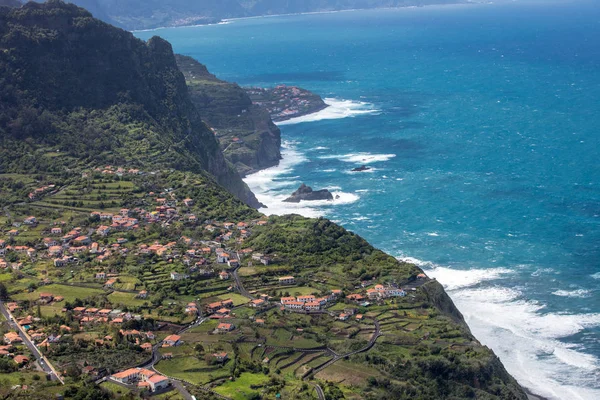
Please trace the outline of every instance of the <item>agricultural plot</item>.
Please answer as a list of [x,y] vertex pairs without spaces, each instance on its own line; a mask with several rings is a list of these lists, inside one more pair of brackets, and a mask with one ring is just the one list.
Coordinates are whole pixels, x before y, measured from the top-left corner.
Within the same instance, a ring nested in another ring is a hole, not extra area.
[[165,375],[170,376],[198,385],[204,385],[215,380],[228,377],[231,375],[230,365],[234,362],[231,360],[224,364],[215,366],[209,365],[204,361],[195,356],[187,356],[175,357],[169,360],[162,360],[155,366],[156,370]]
[[139,197],[139,194],[134,193],[136,188],[134,183],[130,181],[117,181],[106,178],[102,180],[85,180],[62,189],[57,193],[53,195],[45,197],[40,204],[59,208],[63,207],[67,209],[87,211],[100,209],[105,210],[116,210],[120,208],[124,198],[131,197]]
[[107,296],[109,300],[113,306],[117,307],[122,305],[128,307],[141,307],[145,305],[143,304],[148,304],[149,300],[147,299],[141,299],[136,297],[138,294],[134,293],[114,291],[114,292]]
[[235,400],[245,400],[250,398],[255,393],[259,394],[259,389],[251,389],[254,387],[259,387],[269,381],[268,375],[244,373],[233,381],[229,381],[222,385],[214,389],[217,393]]
[[15,300],[37,300],[42,292],[53,294],[55,296],[62,296],[66,302],[73,302],[76,298],[81,299],[105,293],[104,290],[85,287],[65,285],[55,284],[50,285],[44,286],[28,293],[20,293],[11,297]]
[[110,381],[106,381],[102,383],[101,383],[100,387],[111,394],[117,398],[119,398],[128,395],[131,391],[122,386]]
[[359,365],[342,360],[340,360],[321,371],[315,375],[316,378],[321,380],[330,381],[343,384],[345,386],[364,386],[367,382],[367,378],[372,377],[378,377],[381,375],[379,371],[362,365]]

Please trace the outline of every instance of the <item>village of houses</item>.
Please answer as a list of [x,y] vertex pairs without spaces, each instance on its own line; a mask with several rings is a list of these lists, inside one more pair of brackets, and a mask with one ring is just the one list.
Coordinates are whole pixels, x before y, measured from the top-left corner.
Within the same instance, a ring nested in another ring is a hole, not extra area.
[[[345,321],[352,317],[359,322],[364,316],[356,313],[357,307],[346,307],[340,312],[327,310],[340,301],[364,307],[389,298],[406,296],[406,292],[400,288],[375,282],[365,282],[352,293],[345,293],[339,288],[322,295],[306,294],[295,296],[272,296],[262,292],[260,287],[247,292],[235,275],[239,267],[257,265],[268,266],[277,262],[277,255],[265,255],[244,247],[244,242],[255,228],[269,225],[266,219],[232,222],[207,221],[191,212],[195,201],[189,198],[177,199],[173,191],[168,190],[159,194],[148,193],[154,208],[123,208],[116,212],[94,211],[89,214],[87,223],[80,226],[70,226],[64,221],[41,221],[34,215],[24,218],[19,226],[0,234],[0,273],[17,273],[35,263],[50,263],[56,270],[78,269],[83,255],[92,259],[92,271],[83,271],[89,278],[80,285],[92,283],[106,291],[117,291],[122,274],[109,266],[111,258],[132,255],[139,257],[153,256],[175,266],[174,260],[179,260],[184,267],[167,272],[171,282],[181,282],[200,279],[227,283],[227,292],[239,299],[224,298],[214,301],[208,297],[185,303],[184,313],[189,317],[189,325],[208,320],[219,320],[213,332],[226,334],[235,331],[237,327],[230,321],[240,306],[257,310],[257,314],[249,317],[255,324],[261,325],[265,323],[258,313],[275,308],[294,313],[318,313],[330,315],[334,319]],[[39,289],[33,292],[37,298],[27,297],[30,301],[8,301],[4,304],[24,333],[10,330],[4,334],[4,346],[0,346],[0,356],[9,357],[21,368],[34,368],[34,358],[22,345],[23,335],[44,352],[71,334],[72,325],[44,326],[44,319],[35,314],[32,304],[54,307],[63,314],[68,313],[77,324],[77,332],[97,331],[99,326],[106,325],[117,329],[127,321],[144,319],[144,315],[115,308],[103,308],[85,305],[67,307],[64,296],[46,289],[55,282],[47,277],[41,280]],[[109,379],[125,385],[133,385],[152,391],[161,391],[169,386],[169,378],[152,370],[141,368],[131,368],[118,371],[107,371],[99,366],[82,366],[82,372],[95,378]],[[129,242],[127,232],[145,231],[152,224],[167,226],[178,222],[190,225],[205,232],[210,239],[196,241],[183,235],[176,241]],[[151,357],[158,348],[175,347],[181,344],[181,336],[156,332],[120,329],[119,334],[129,339]],[[36,226],[42,223],[46,226],[36,243],[17,245],[20,232]],[[275,276],[272,285],[283,291],[293,291],[298,281],[293,275]],[[146,286],[133,293],[136,300],[149,299],[153,294]],[[226,352],[214,352],[213,357],[219,363],[225,362],[229,356]],[[95,344],[101,346],[112,341],[114,337],[107,336],[95,339]],[[39,194],[53,189],[53,185],[40,188]],[[104,169],[103,174],[113,173],[112,169]],[[162,352],[162,358],[169,358],[169,353]]]

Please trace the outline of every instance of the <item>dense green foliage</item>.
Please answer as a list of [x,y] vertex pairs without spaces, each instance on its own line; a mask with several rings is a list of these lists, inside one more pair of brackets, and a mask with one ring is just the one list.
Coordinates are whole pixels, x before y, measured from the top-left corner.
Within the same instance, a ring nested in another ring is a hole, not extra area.
[[[205,305],[228,298],[240,305],[254,296],[234,292],[233,281],[206,277],[191,271],[198,257],[185,266],[186,242],[222,241],[215,246],[238,252],[251,247],[267,265],[245,258],[239,272],[246,290],[273,297],[270,309],[235,307],[235,330],[218,336],[212,333],[218,322],[211,319],[185,332],[184,345],[171,349],[175,358],[158,363],[159,370],[204,384],[212,381],[223,394],[236,393],[238,389],[250,389],[247,399],[286,390],[286,398],[305,400],[313,396],[305,377],[333,356],[324,346],[348,356],[314,375],[329,398],[406,399],[525,399],[525,395],[492,352],[476,341],[439,282],[416,276],[422,271],[414,265],[403,263],[369,245],[365,240],[328,220],[288,216],[266,218],[230,194],[218,182],[244,194],[240,178],[229,168],[210,129],[204,124],[189,95],[169,44],[157,37],[146,43],[94,19],[85,11],[55,0],[42,5],[29,4],[19,9],[0,8],[0,197],[4,212],[0,215],[2,239],[9,244],[36,247],[39,259],[9,250],[4,258],[11,263],[21,261],[23,265],[1,276],[11,300],[18,301],[21,315],[36,314],[38,324],[52,329],[67,323],[73,332],[45,351],[64,370],[68,385],[60,390],[66,399],[102,399],[110,396],[93,385],[84,385],[78,362],[115,370],[134,365],[148,357],[136,343],[125,339],[116,326],[102,325],[82,328],[70,309],[75,306],[110,307],[144,315],[144,320],[125,322],[121,328],[156,329],[158,321],[191,322],[198,316],[185,314],[184,306],[193,300]],[[192,94],[205,103],[205,119],[225,129],[247,129],[251,137],[258,129],[231,123],[240,110],[249,109],[249,100],[239,87],[217,80],[202,65],[186,61],[189,84],[202,86]],[[78,225],[103,247],[115,248],[104,260],[86,250],[77,254],[77,261],[66,268],[54,265],[41,239],[59,222],[67,230]],[[155,210],[157,204],[176,203],[182,217],[197,216],[195,221],[173,218],[104,236],[94,232],[102,221],[90,211],[105,210],[118,214],[124,206],[136,217],[140,209]],[[335,288],[343,292],[324,314],[285,313],[276,306],[280,296],[308,294],[330,295]],[[405,288],[408,295],[384,300],[369,299],[371,304],[353,301],[348,297],[376,284]],[[3,392],[10,385],[0,385],[0,396],[10,398],[42,398],[45,382],[40,382],[27,393],[20,391]],[[266,347],[291,345],[301,348],[320,348],[320,354],[297,354],[294,348],[268,354]],[[64,303],[37,304],[41,290],[64,296]],[[142,252],[141,245],[172,242],[165,254]],[[234,227],[234,238],[224,239],[225,220],[234,224],[244,221],[249,232]],[[348,308],[364,314],[365,319],[338,320],[335,316]],[[206,353],[228,351],[231,360],[219,366]],[[7,232],[31,214],[39,220],[33,225],[19,225],[19,235],[12,236]],[[114,273],[117,279],[110,288],[94,275],[99,271]],[[28,198],[30,192],[45,185],[55,185],[38,197]],[[15,366],[2,357],[0,372],[12,372]],[[281,284],[278,277],[293,273],[295,284]],[[116,173],[105,164],[141,171]],[[190,274],[182,281],[171,278],[171,272]],[[142,287],[150,293],[145,299],[134,297]],[[212,260],[210,268],[231,269]],[[373,345],[362,353],[347,354],[362,349],[371,341]],[[260,326],[249,316],[265,318]],[[15,372],[25,382],[26,371]],[[123,246],[113,246],[121,235]]]
[[177,67],[170,43],[156,37],[145,43],[128,33],[93,18],[84,10],[57,0],[52,0],[45,4],[30,3],[19,9],[3,8],[0,12],[0,131],[0,173],[28,170],[45,171],[52,167],[72,168],[72,162],[61,163],[31,156],[42,149],[69,155],[88,165],[115,164],[128,167],[163,168],[167,167],[196,172],[208,171],[217,181],[253,207],[259,204],[237,174],[225,160],[212,133],[202,121],[190,99],[184,79]]
[[294,215],[280,217],[271,217],[272,225],[261,230],[248,241],[247,246],[271,254],[276,254],[284,259],[289,265],[299,267],[318,267],[325,268],[337,265],[345,265],[344,272],[345,276],[357,283],[361,280],[365,280],[393,275],[398,278],[413,280],[422,271],[410,264],[401,264],[394,258],[372,247],[367,241],[326,219],[310,219]]
[[284,0],[204,0],[200,1],[180,0],[70,0],[74,3],[90,10],[97,17],[116,25],[131,29],[145,29],[171,25],[210,23],[225,18],[245,17],[252,16],[357,9],[364,9],[411,6],[419,6],[431,4],[439,4],[460,3],[460,0]]

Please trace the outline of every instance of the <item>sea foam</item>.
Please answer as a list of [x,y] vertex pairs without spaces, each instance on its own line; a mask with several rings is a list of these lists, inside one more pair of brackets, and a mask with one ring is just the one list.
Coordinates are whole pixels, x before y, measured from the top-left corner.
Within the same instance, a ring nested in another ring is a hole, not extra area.
[[295,166],[307,161],[306,157],[295,148],[297,143],[285,140],[282,144],[282,160],[278,165],[247,176],[244,180],[256,196],[259,201],[268,207],[259,210],[268,215],[298,214],[308,217],[318,217],[326,215],[328,208],[335,206],[354,203],[360,199],[358,194],[344,192],[340,186],[333,186],[329,188],[334,198],[333,202],[325,200],[294,203],[283,202],[300,184],[299,177],[291,175]]
[[564,290],[557,290],[551,293],[554,295],[562,297],[581,298],[586,298],[591,296],[591,294],[590,290],[580,289],[576,289],[578,290],[570,290],[572,291]]
[[382,162],[387,161],[397,156],[394,154],[375,154],[364,152],[358,153],[353,153],[342,155],[332,155],[322,156],[318,158],[325,159],[337,159],[344,162],[360,164],[369,164],[377,162]]
[[339,119],[364,115],[375,115],[380,113],[380,110],[376,109],[374,105],[370,103],[350,100],[343,100],[332,98],[325,98],[324,101],[328,106],[328,107],[318,112],[284,121],[275,123],[280,126],[309,122],[313,122],[323,120]]
[[[508,371],[524,386],[529,388],[535,393],[550,399],[594,400],[600,398],[600,389],[597,384],[597,375],[600,362],[595,356],[582,352],[578,347],[560,341],[586,329],[600,327],[600,313],[566,314],[547,312],[545,304],[525,298],[520,290],[502,286],[502,280],[517,273],[511,269],[501,268],[461,270],[437,265],[411,257],[403,257],[399,260],[413,263],[424,269],[428,276],[436,278],[446,289],[476,337],[484,344],[492,348],[501,358]],[[562,295],[570,296],[584,294],[581,290],[558,292]]]
[[589,386],[596,378],[598,359],[560,341],[585,329],[600,326],[600,314],[570,314],[544,313],[545,306],[534,301],[524,299],[518,290],[495,286],[483,288],[465,288],[448,292],[461,311],[474,334],[482,343],[492,348],[501,358],[508,371],[523,385],[531,389],[536,393],[552,399],[569,399],[588,400],[600,398],[600,389],[585,389],[575,386]]
[[[461,270],[434,265],[430,263],[423,263],[422,261],[420,266],[424,268],[428,276],[436,278],[447,290],[454,290],[462,288],[475,286],[483,282],[500,279],[515,272],[506,268],[474,269],[468,270]],[[406,257],[404,261],[410,262]]]

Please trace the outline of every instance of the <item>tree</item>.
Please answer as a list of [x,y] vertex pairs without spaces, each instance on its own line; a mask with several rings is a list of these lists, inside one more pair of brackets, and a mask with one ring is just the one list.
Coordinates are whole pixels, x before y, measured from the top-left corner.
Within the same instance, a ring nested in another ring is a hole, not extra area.
[[6,287],[3,283],[0,283],[0,299],[4,299],[8,298],[8,291]]

